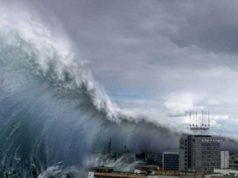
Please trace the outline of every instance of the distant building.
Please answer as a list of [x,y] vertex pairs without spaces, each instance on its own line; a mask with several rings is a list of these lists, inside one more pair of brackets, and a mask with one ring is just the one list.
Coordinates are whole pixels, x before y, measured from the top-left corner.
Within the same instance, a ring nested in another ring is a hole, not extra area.
[[229,151],[222,151],[220,152],[221,156],[220,154],[221,159],[220,163],[221,161],[221,169],[228,169],[229,167]]
[[150,164],[157,165],[161,168],[162,168],[162,154],[153,153],[150,153],[146,154],[146,159],[145,157],[146,163],[152,165]]
[[180,141],[179,150],[179,170],[202,170],[206,172],[213,172],[214,167],[215,168],[220,168],[220,141],[214,137],[207,135],[186,135],[182,137],[181,137]]
[[162,159],[162,163],[164,171],[165,170],[178,170],[179,166],[179,153],[177,152],[163,152]]
[[238,170],[238,155],[230,155],[229,163],[229,167],[230,169],[234,169]]

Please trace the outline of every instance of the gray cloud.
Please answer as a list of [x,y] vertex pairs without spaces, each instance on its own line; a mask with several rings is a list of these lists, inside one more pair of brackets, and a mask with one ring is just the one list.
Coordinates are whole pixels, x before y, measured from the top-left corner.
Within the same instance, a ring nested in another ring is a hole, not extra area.
[[184,46],[195,45],[200,47],[205,50],[220,53],[226,52],[227,53],[236,52],[238,48],[237,38],[238,30],[238,22],[236,18],[238,5],[237,1],[231,1],[231,3],[227,3],[224,1],[205,1],[201,3],[194,2],[187,5],[183,8],[183,12],[180,14],[184,19],[183,23],[178,24],[178,30],[176,34],[172,38],[174,42],[180,46]]

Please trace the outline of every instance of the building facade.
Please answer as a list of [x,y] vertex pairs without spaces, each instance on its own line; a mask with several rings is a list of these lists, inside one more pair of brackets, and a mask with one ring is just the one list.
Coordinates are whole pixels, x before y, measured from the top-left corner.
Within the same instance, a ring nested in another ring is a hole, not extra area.
[[230,155],[229,163],[229,167],[230,169],[234,169],[238,170],[238,155],[236,154],[234,155]]
[[162,165],[164,170],[178,170],[179,166],[179,153],[177,152],[163,152],[162,159]]
[[161,168],[162,168],[162,154],[153,153],[150,153],[146,154],[146,155],[145,159],[146,163],[152,165],[150,164],[157,165]]
[[206,172],[212,172],[214,168],[220,168],[220,141],[217,139],[209,135],[186,135],[181,137],[180,141],[179,150],[179,170],[202,170]]
[[220,158],[221,156],[221,162],[220,160],[221,164],[221,169],[228,169],[229,167],[229,151],[221,151],[220,155],[221,153]]

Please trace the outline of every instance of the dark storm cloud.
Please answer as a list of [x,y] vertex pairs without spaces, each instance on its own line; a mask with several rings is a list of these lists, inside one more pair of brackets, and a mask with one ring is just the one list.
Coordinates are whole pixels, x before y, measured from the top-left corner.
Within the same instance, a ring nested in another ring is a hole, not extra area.
[[[237,2],[233,1],[229,3],[222,1],[206,1],[202,2],[174,1],[156,1],[152,0],[148,2],[142,1],[97,1],[75,1],[71,0],[67,1],[44,1],[35,1],[36,6],[41,6],[41,9],[47,9],[58,18],[77,46],[77,50],[83,58],[85,58],[92,62],[91,66],[94,72],[100,76],[107,77],[109,71],[114,78],[129,77],[135,73],[129,71],[150,70],[155,63],[158,65],[170,65],[168,66],[179,65],[200,66],[216,64],[223,65],[224,60],[220,61],[208,60],[203,57],[211,52],[218,53],[232,53],[236,52],[238,45],[236,37],[238,28],[236,17],[237,13]],[[231,60],[227,65],[235,65]],[[116,73],[111,72],[116,70]]]
[[[238,47],[238,23],[237,18],[235,18],[238,14],[237,10],[238,6],[238,1],[231,1],[228,3],[224,1],[204,1],[202,2],[197,2],[189,3],[183,6],[180,14],[184,19],[183,23],[178,24],[178,30],[176,34],[174,34],[172,38],[174,42],[180,46],[196,45],[204,49],[209,51],[220,52],[228,52],[226,53],[235,52],[236,54]],[[175,11],[178,6],[173,8]]]

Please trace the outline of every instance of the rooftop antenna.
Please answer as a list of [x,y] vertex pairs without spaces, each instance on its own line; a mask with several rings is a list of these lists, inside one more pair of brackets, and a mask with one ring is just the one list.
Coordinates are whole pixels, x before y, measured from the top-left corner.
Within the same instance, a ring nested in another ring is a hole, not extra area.
[[197,110],[196,113],[196,128],[198,125],[197,114]]
[[208,111],[208,127],[210,127],[210,115]]
[[204,126],[203,117],[203,110],[202,113],[202,128]]
[[190,130],[194,132],[199,131],[201,131],[203,134],[206,130],[207,132],[210,128],[210,119],[209,112],[203,111],[204,110],[200,111],[190,111],[189,113],[189,117],[190,125],[189,123],[190,129]]
[[190,118],[190,128],[192,125],[192,111],[189,112]]

